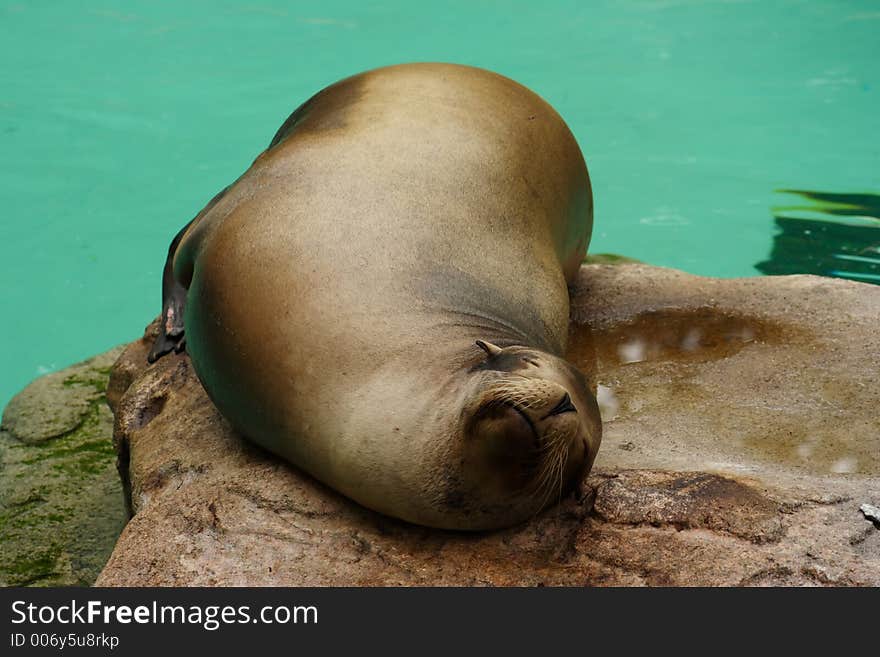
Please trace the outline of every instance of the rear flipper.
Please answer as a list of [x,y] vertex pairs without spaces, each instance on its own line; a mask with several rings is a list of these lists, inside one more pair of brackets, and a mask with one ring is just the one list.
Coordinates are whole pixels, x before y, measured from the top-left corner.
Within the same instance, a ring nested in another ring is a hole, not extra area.
[[163,273],[162,289],[163,303],[159,335],[157,337],[148,356],[148,362],[152,363],[172,351],[178,353],[184,350],[185,346],[184,329],[184,314],[187,291],[174,277],[173,268],[174,257],[178,245],[192,222],[189,223],[175,237],[171,242]]

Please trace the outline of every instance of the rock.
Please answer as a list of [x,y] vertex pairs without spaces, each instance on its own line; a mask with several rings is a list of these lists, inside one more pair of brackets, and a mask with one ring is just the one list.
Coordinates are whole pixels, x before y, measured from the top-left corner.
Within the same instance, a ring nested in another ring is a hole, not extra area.
[[92,584],[106,561],[127,519],[123,494],[115,467],[116,457],[112,444],[113,419],[104,397],[111,366],[123,349],[119,347],[67,369],[40,377],[15,396],[4,409],[0,440],[0,586],[79,586]]
[[880,529],[880,507],[869,504],[862,504],[859,508],[865,518],[871,521]]
[[654,472],[644,471],[623,471],[597,488],[593,511],[598,518],[618,524],[631,525],[671,526],[679,530],[703,528],[720,533],[725,533],[756,543],[766,543],[778,540],[782,535],[783,527],[779,502],[743,483],[708,473]]
[[103,397],[113,359],[122,349],[118,348],[87,361],[58,372],[47,374],[33,381],[9,402],[3,412],[2,428],[10,433],[13,438],[27,445],[37,445],[68,434],[81,426],[95,402]]
[[491,533],[468,534],[415,527],[365,510],[237,436],[209,402],[185,355],[171,355],[148,367],[145,356],[156,325],[121,355],[109,383],[116,418],[115,439],[135,511],[97,583],[105,586],[208,585],[880,585],[880,534],[855,511],[878,487],[880,432],[877,421],[880,287],[808,276],[713,280],[642,264],[584,266],[573,292],[570,358],[583,366],[604,389],[605,438],[593,472],[580,491],[523,526]]

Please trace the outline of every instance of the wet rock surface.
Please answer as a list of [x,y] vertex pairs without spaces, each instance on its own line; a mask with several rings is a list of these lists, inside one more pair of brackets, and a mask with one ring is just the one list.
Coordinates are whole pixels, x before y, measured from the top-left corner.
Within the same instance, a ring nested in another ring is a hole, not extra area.
[[0,586],[73,586],[93,584],[106,561],[128,517],[116,467],[116,454],[112,446],[113,418],[104,398],[111,366],[123,350],[119,347],[69,368],[39,378],[14,397],[4,410],[0,438]]
[[152,334],[128,346],[115,366],[107,393],[116,413],[115,440],[134,513],[97,583],[101,585],[880,585],[880,532],[859,507],[880,504],[878,399],[880,287],[806,276],[715,281],[642,264],[584,266],[573,292],[570,358],[584,366],[597,362],[591,375],[600,385],[606,435],[593,472],[579,492],[522,526],[493,533],[467,534],[414,527],[365,510],[237,436],[209,402],[185,355],[171,355],[148,367],[146,355]]

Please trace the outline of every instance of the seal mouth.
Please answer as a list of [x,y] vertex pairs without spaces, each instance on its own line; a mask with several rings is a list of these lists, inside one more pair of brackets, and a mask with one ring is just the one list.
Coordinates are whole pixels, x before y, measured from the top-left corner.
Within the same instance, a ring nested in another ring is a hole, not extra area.
[[569,394],[566,392],[558,404],[552,409],[549,412],[543,419],[546,419],[552,416],[569,412],[577,412],[576,408],[573,404]]

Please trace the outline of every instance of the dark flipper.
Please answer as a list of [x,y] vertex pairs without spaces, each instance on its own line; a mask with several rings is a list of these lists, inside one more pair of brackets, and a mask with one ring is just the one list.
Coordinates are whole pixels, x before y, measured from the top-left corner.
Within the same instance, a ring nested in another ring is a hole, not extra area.
[[187,291],[174,277],[173,268],[174,256],[179,243],[192,222],[189,223],[175,237],[170,244],[167,259],[163,270],[162,289],[163,303],[159,335],[156,339],[148,356],[148,361],[152,363],[172,351],[179,352],[183,350],[185,345],[184,334],[184,313]]
[[181,353],[185,348],[184,325],[184,315],[187,293],[187,288],[182,285],[175,279],[173,265],[176,252],[181,241],[189,228],[201,220],[224,196],[229,187],[226,187],[213,197],[197,216],[179,231],[170,244],[166,261],[163,271],[162,286],[162,297],[163,301],[160,330],[148,356],[148,361],[152,363],[170,352]]

